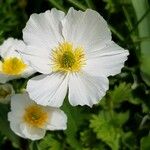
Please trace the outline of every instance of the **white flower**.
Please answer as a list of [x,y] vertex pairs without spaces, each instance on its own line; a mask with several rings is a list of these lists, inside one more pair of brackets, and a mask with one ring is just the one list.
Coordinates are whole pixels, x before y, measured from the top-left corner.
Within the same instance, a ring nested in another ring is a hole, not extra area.
[[15,93],[13,88],[11,84],[0,84],[0,103],[7,104],[8,104],[10,100],[12,95]]
[[111,33],[106,22],[96,11],[88,9],[84,12],[80,11],[77,11],[72,8],[70,8],[66,16],[63,12],[55,9],[49,10],[43,13],[39,14],[33,14],[30,18],[26,25],[25,29],[23,31],[23,40],[27,43],[28,47],[28,51],[22,53],[24,58],[31,63],[32,67],[39,72],[43,74],[33,78],[28,82],[27,86],[27,90],[29,93],[29,95],[33,100],[42,105],[48,105],[52,106],[57,107],[61,106],[66,95],[68,90],[69,101],[73,106],[78,105],[86,105],[91,106],[99,101],[105,94],[108,89],[109,85],[108,76],[113,75],[120,73],[121,69],[124,65],[124,63],[127,59],[128,51],[123,49],[111,40]]
[[10,126],[13,131],[19,136],[33,140],[37,140],[43,138],[46,132],[46,130],[65,130],[66,128],[67,118],[63,111],[59,110],[61,109],[50,107],[44,107],[40,105],[38,105],[33,101],[30,99],[27,93],[23,93],[25,94],[17,94],[13,96],[12,95],[11,104],[11,112],[8,113],[8,119],[10,122]]
[[0,83],[5,83],[10,80],[23,77],[24,78],[25,78],[27,77],[36,72],[32,69],[32,68],[27,65],[27,62],[26,62],[22,59],[20,54],[16,51],[20,50],[19,51],[25,50],[24,51],[27,49],[25,43],[23,41],[12,38],[8,38],[8,39],[4,41],[4,42],[0,47],[0,55],[2,59],[0,62]]

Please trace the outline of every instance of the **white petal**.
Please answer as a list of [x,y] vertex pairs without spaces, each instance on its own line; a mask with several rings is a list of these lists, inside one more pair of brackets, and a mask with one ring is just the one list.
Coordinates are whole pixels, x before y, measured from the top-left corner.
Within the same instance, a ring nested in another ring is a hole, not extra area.
[[24,40],[28,45],[27,51],[21,52],[24,59],[28,61],[31,66],[39,72],[44,74],[48,74],[51,73],[50,58],[51,57],[50,54],[51,50],[57,46],[59,42],[60,42],[64,39],[63,38],[61,34],[61,22],[60,22],[64,17],[64,13],[61,11],[54,9],[53,8],[50,12],[49,10],[43,13],[37,14],[32,14],[23,31],[23,38]]
[[23,134],[21,129],[20,128],[20,124],[21,124],[23,120],[22,121],[22,117],[24,114],[24,110],[27,105],[27,101],[24,99],[26,99],[26,95],[22,94],[15,94],[17,95],[13,95],[11,99],[11,112],[8,113],[8,121],[9,119],[11,129],[18,135],[24,138],[25,138],[24,134]]
[[27,70],[26,70],[20,75],[9,75],[1,73],[0,74],[0,83],[5,83],[11,80],[18,79],[24,77],[22,78],[27,78],[36,72],[35,71],[35,70],[29,67],[28,66]]
[[30,46],[41,48],[40,52],[42,56],[42,52],[48,54],[48,51],[50,51],[52,47],[53,48],[62,40],[61,31],[61,22],[60,22],[64,17],[64,13],[61,11],[54,9],[53,8],[50,12],[49,10],[43,13],[37,14],[32,14],[23,31],[23,38],[26,43]]
[[66,41],[69,41],[76,45],[79,45],[84,47],[85,51],[92,51],[93,49],[98,47],[98,48],[102,47],[104,43],[111,40],[111,33],[106,22],[101,15],[96,12],[96,11],[89,9],[88,8],[85,12],[79,11],[77,11],[72,8],[70,8],[66,16],[63,20],[62,22],[63,26],[63,35]]
[[20,78],[20,76],[13,76],[0,73],[0,83],[5,83],[11,80],[18,78]]
[[16,118],[13,120],[19,120],[23,121],[23,118],[22,118],[25,112],[25,108],[27,108],[29,106],[34,104],[34,102],[30,100],[28,94],[26,93],[22,94],[16,94],[11,97],[11,112],[13,117],[11,118]]
[[26,138],[33,140],[37,140],[41,139],[45,136],[46,130],[40,129],[41,128],[37,128],[30,126],[26,125],[28,124],[23,123],[19,125],[21,126],[20,127],[22,131],[22,132]]
[[109,85],[108,80],[106,77],[93,77],[83,72],[79,74],[75,74],[75,73],[70,76],[69,85],[69,101],[73,106],[80,105],[87,105],[91,107],[94,104],[98,103],[99,100],[105,95]]
[[47,123],[46,128],[48,130],[65,130],[67,127],[67,117],[64,112],[59,109],[55,108],[49,108],[48,110],[49,112],[49,117],[50,115],[49,120]]
[[21,120],[18,120],[21,118],[16,117],[14,113],[10,112],[8,114],[8,121],[10,121],[10,127],[13,132],[19,136],[24,137],[22,138],[26,138],[22,132],[22,129],[21,131],[20,126]]
[[22,51],[26,49],[26,47],[25,43],[21,40],[16,39],[12,38],[8,38],[8,39],[4,41],[4,42],[0,47],[0,54],[2,58],[9,57],[15,57],[13,56],[17,57],[20,57],[20,54],[16,51]]
[[60,73],[52,73],[52,74],[45,76],[47,75],[40,75],[29,80],[27,84],[27,90],[31,99],[35,101],[37,103],[43,105],[48,105],[53,107],[57,107],[61,106],[65,97],[67,92],[68,76],[65,75]]
[[34,102],[30,100],[30,99],[27,93],[23,93],[25,94],[17,94],[13,96],[12,95],[11,104],[11,112],[8,113],[8,119],[10,122],[10,126],[13,131],[18,135],[24,138],[28,138],[32,140],[36,140],[44,137],[45,133],[45,130],[32,127],[28,126],[27,124],[23,123],[23,117],[25,112],[25,108],[26,108],[34,104]]
[[32,67],[32,68],[38,72],[39,72],[43,74],[49,74],[53,71],[52,70],[50,63],[50,54],[46,54],[43,52],[42,52],[37,48],[36,50],[32,48],[30,50],[29,45],[27,51],[23,52],[22,55],[23,59],[27,62],[28,65]]
[[128,54],[129,54],[127,50],[125,50],[113,42],[109,42],[103,49],[100,49],[96,51],[94,51],[88,54],[88,56],[84,70],[90,74],[96,76],[102,75],[106,76],[115,75],[119,73],[120,73],[121,69],[124,65],[124,63],[127,59]]
[[33,74],[36,73],[35,69],[31,68],[33,67],[28,66],[24,72],[23,72],[21,76],[24,78],[27,78]]

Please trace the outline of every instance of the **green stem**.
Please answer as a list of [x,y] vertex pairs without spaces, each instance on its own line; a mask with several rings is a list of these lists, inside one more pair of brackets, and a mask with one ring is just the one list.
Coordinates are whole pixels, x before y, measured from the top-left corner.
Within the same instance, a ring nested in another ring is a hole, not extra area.
[[85,1],[89,8],[94,9],[95,9],[95,7],[92,0],[85,0]]
[[67,1],[76,7],[78,7],[80,9],[85,11],[87,8],[88,7],[86,7],[79,2],[80,1],[74,0],[67,0]]
[[109,25],[109,27],[113,34],[117,36],[116,37],[122,41],[126,40],[124,38],[113,26]]
[[134,30],[135,32],[135,30],[143,20],[149,13],[150,11],[150,7],[144,14],[137,22],[134,26],[135,27],[131,30],[130,35]]
[[54,0],[49,0],[49,1],[52,5],[58,9],[64,11],[62,12],[66,12],[66,10],[58,1]]
[[145,41],[150,41],[150,37],[142,37],[134,39],[134,42],[137,43]]
[[129,26],[129,28],[130,30],[134,28],[133,27],[131,19],[129,14],[125,6],[121,7],[123,8],[123,11]]

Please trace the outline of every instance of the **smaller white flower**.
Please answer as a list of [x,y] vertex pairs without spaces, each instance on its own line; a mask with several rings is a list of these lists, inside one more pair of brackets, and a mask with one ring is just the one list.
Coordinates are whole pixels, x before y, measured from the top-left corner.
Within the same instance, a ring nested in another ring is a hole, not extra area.
[[15,93],[13,88],[11,84],[0,84],[0,103],[7,104],[8,104],[10,100],[12,95]]
[[67,118],[64,112],[57,108],[49,107],[45,107],[37,104],[29,98],[29,97],[27,93],[23,93],[25,94],[17,94],[13,96],[12,95],[11,104],[11,112],[8,113],[8,119],[10,122],[10,126],[13,131],[19,136],[33,140],[37,140],[43,138],[46,132],[46,130],[66,130]]
[[2,59],[0,61],[0,83],[5,83],[10,80],[23,77],[23,78],[27,78],[28,77],[35,72],[32,68],[27,65],[27,62],[24,61],[21,56],[18,52],[19,51],[26,50],[26,46],[24,42],[22,40],[18,40],[13,38],[8,38],[8,39],[4,41],[4,42],[0,47],[0,55]]

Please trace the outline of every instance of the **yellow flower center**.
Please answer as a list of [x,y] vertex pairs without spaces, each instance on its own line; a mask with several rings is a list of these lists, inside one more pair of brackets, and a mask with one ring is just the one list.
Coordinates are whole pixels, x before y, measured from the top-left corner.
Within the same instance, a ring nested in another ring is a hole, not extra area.
[[34,127],[41,128],[44,126],[48,119],[48,113],[44,110],[42,106],[39,106],[35,104],[36,105],[32,105],[26,108],[25,111],[23,118],[24,122],[25,122],[29,125]]
[[82,47],[78,47],[74,48],[72,44],[67,42],[63,42],[65,43],[58,44],[60,45],[54,49],[53,48],[52,58],[53,64],[52,62],[53,71],[57,71],[70,72],[76,72],[80,71],[82,67],[86,64],[85,62],[85,58],[84,49]]
[[0,61],[1,64],[0,71],[1,72],[8,75],[18,75],[22,73],[26,68],[27,66],[23,61],[22,59],[15,57],[8,57],[10,58],[6,58],[2,61]]

